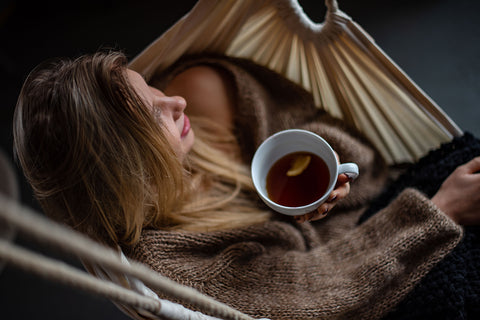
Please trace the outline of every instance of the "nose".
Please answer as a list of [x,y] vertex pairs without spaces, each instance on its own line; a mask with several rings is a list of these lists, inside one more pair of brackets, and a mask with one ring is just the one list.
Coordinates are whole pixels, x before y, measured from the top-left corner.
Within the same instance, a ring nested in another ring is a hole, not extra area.
[[183,97],[177,96],[163,96],[161,97],[157,97],[156,99],[156,103],[160,108],[163,112],[171,112],[173,115],[175,120],[179,118],[180,118],[186,107],[186,101]]

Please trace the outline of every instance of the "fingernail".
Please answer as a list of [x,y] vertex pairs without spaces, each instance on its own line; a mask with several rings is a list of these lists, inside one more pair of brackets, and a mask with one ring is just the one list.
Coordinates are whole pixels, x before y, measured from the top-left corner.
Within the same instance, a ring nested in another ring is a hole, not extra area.
[[330,203],[331,202],[335,201],[337,199],[337,195],[335,195],[335,196],[327,201],[328,202]]
[[301,223],[303,222],[303,218],[304,217],[298,216],[296,217],[295,218],[296,222]]

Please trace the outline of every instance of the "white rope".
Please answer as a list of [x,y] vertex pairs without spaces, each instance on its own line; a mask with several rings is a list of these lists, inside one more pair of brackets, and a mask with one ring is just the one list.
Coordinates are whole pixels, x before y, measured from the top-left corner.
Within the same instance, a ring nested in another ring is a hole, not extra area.
[[334,13],[336,13],[338,10],[338,4],[336,0],[326,0],[325,3],[326,7],[327,7],[329,12]]
[[[73,254],[86,261],[97,264],[116,272],[139,279],[149,287],[160,291],[169,297],[174,298],[195,306],[204,313],[223,319],[240,319],[251,320],[254,319],[226,305],[198,292],[192,288],[181,285],[155,272],[144,265],[134,261],[127,264],[122,263],[119,255],[113,250],[102,245],[75,231],[71,230],[45,218],[32,210],[18,204],[0,194],[0,216],[4,222],[13,226],[18,230],[40,241],[53,245],[66,253]],[[6,245],[6,241],[2,241],[2,246],[0,252],[0,257],[23,268],[55,280],[70,284],[113,299],[121,301],[129,305],[138,306],[159,315],[160,311],[158,302],[153,302],[150,297],[146,299],[137,297],[142,295],[134,293],[126,295],[122,287],[109,285],[104,281],[91,277],[98,283],[94,283],[87,279],[88,275],[82,276],[63,265],[58,263],[47,262],[44,257],[27,253],[11,245]]]
[[54,279],[63,284],[68,285],[97,294],[118,302],[127,304],[157,314],[159,313],[161,306],[159,301],[152,298],[143,296],[105,280],[98,279],[67,264],[43,256],[29,251],[13,244],[6,240],[0,239],[0,257],[7,263],[12,264],[19,268],[45,278]]

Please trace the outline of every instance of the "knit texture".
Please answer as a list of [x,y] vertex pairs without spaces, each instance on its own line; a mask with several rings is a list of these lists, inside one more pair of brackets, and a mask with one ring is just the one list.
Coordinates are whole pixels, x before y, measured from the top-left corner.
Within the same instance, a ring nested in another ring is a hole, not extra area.
[[385,164],[373,146],[359,133],[315,108],[310,95],[302,89],[271,71],[241,60],[215,58],[185,62],[169,71],[169,75],[156,79],[157,86],[167,82],[172,74],[196,63],[220,68],[229,74],[236,91],[236,123],[240,143],[246,161],[250,161],[256,147],[270,134],[286,128],[304,128],[318,133],[331,143],[343,161],[354,161],[360,166],[360,177],[353,182],[350,195],[336,206],[327,218],[315,223],[296,224],[290,217],[277,214],[271,221],[241,229],[196,233],[144,230],[140,241],[135,247],[125,250],[127,255],[148,265],[154,270],[180,283],[190,286],[251,316],[277,319],[379,319],[397,306],[422,278],[458,244],[462,236],[462,229],[435,207],[423,193],[411,188],[406,188],[367,221],[358,226],[358,219],[372,200],[379,195],[386,182],[387,173]]
[[[443,260],[429,272],[407,297],[384,319],[480,319],[480,227],[466,227],[464,237],[459,245]],[[413,165],[376,199],[361,218],[359,222],[364,222],[376,212],[385,206],[405,188],[414,187],[422,191],[429,196],[433,196],[440,187],[445,178],[457,167],[480,155],[480,140],[469,133],[465,133],[465,135],[443,145],[438,149],[431,152]]]

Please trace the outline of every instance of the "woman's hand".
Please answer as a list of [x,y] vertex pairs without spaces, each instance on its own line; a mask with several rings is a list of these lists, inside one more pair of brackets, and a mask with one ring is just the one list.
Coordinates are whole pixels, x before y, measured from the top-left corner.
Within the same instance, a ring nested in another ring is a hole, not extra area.
[[443,183],[439,190],[431,199],[433,203],[453,220],[459,224],[464,225],[478,225],[480,222],[480,157],[476,157],[467,163],[457,168]]
[[312,221],[319,220],[326,217],[328,213],[336,205],[338,201],[344,198],[349,194],[350,190],[350,179],[346,174],[342,174],[338,176],[337,181],[335,188],[330,195],[326,202],[325,202],[315,211],[299,216],[295,216],[295,221],[302,223],[306,221]]

